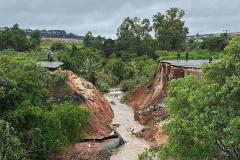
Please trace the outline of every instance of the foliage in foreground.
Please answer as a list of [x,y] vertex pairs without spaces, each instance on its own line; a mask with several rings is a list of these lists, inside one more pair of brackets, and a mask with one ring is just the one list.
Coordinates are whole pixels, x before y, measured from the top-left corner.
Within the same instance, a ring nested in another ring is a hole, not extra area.
[[8,160],[10,159],[15,160],[19,159],[24,159],[24,151],[22,147],[21,148],[21,143],[17,136],[14,135],[14,131],[13,130],[9,124],[3,120],[0,119],[0,159],[3,160]]
[[79,106],[68,103],[63,104],[59,106],[54,106],[49,112],[43,108],[24,103],[20,106],[15,111],[8,113],[4,116],[7,121],[14,127],[17,133],[24,145],[24,149],[30,154],[26,154],[25,156],[31,159],[48,159],[50,154],[56,154],[60,153],[64,146],[66,146],[80,141],[84,134],[87,130],[88,122],[87,124],[88,115],[87,111]]
[[1,55],[0,58],[0,115],[0,159],[20,159],[28,159],[43,160],[48,159],[50,155],[55,156],[59,155],[65,146],[78,142],[82,139],[89,126],[88,122],[89,114],[87,111],[78,105],[67,102],[59,105],[54,105],[52,93],[53,80],[48,71],[41,67],[31,60],[27,59],[20,59],[20,55],[16,56]]
[[166,133],[169,135],[169,145],[159,152],[159,157],[162,159],[196,160],[203,159],[234,159],[236,160],[240,158],[240,96],[240,84],[239,80],[240,76],[240,49],[239,51],[240,38],[234,38],[226,49],[227,55],[220,61],[208,66],[205,66],[203,79],[199,80],[191,76],[178,80],[172,80],[169,85],[167,105],[171,118],[165,128]]

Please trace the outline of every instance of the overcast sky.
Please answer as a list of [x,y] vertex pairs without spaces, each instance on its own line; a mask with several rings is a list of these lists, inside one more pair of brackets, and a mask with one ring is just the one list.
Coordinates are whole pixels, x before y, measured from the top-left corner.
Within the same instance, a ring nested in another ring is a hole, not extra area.
[[18,22],[21,28],[44,29],[63,29],[69,32],[75,33],[79,35],[83,35],[88,31],[92,31],[94,35],[100,35],[108,37],[115,37],[118,26],[122,23],[123,19],[128,16],[133,17],[147,18],[151,19],[153,15],[159,12],[164,13],[169,7],[178,7],[184,9],[186,13],[185,20],[187,27],[189,27],[190,34],[221,32],[225,29],[230,29],[233,31],[240,31],[240,0],[0,0],[0,26],[10,26]]

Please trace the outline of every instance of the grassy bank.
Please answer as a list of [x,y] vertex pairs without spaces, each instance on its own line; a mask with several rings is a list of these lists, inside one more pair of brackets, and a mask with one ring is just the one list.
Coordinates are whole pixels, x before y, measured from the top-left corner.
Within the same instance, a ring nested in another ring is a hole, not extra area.
[[[220,55],[224,53],[223,51],[219,52],[217,52],[206,50],[201,50],[197,51],[193,50],[195,51],[190,51],[189,54],[189,59],[195,60],[200,59],[209,59],[211,56],[213,59],[217,59],[221,56]],[[175,60],[176,58],[176,52],[174,51],[170,51],[172,52],[160,52],[159,56],[159,60]],[[180,56],[184,61],[185,57],[186,52],[180,52]]]

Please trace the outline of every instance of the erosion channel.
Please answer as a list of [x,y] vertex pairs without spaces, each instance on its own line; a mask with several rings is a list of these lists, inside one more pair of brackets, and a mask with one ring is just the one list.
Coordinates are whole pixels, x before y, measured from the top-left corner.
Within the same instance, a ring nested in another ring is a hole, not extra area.
[[138,155],[146,148],[148,148],[150,144],[143,139],[139,138],[134,135],[134,133],[136,133],[144,128],[145,127],[141,125],[136,121],[134,119],[134,110],[125,104],[121,103],[120,100],[123,94],[119,89],[111,89],[109,93],[104,95],[111,104],[114,113],[114,117],[113,122],[112,121],[113,126],[117,126],[116,130],[122,137],[126,143],[113,151],[113,155],[111,156],[111,160],[136,160],[138,159]]

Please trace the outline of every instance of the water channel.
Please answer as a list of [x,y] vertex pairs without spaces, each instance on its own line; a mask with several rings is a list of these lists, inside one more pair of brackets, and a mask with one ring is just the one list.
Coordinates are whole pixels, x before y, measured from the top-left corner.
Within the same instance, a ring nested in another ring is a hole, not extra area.
[[144,149],[148,148],[150,144],[143,139],[137,137],[132,134],[133,131],[135,133],[145,128],[136,121],[134,119],[134,113],[133,109],[128,106],[127,105],[120,102],[120,100],[123,94],[119,89],[111,89],[109,93],[105,95],[108,101],[111,103],[114,114],[114,118],[112,124],[119,124],[119,127],[116,128],[117,131],[122,137],[126,142],[126,143],[114,151],[111,160],[136,160],[138,159],[138,155],[144,151]]

